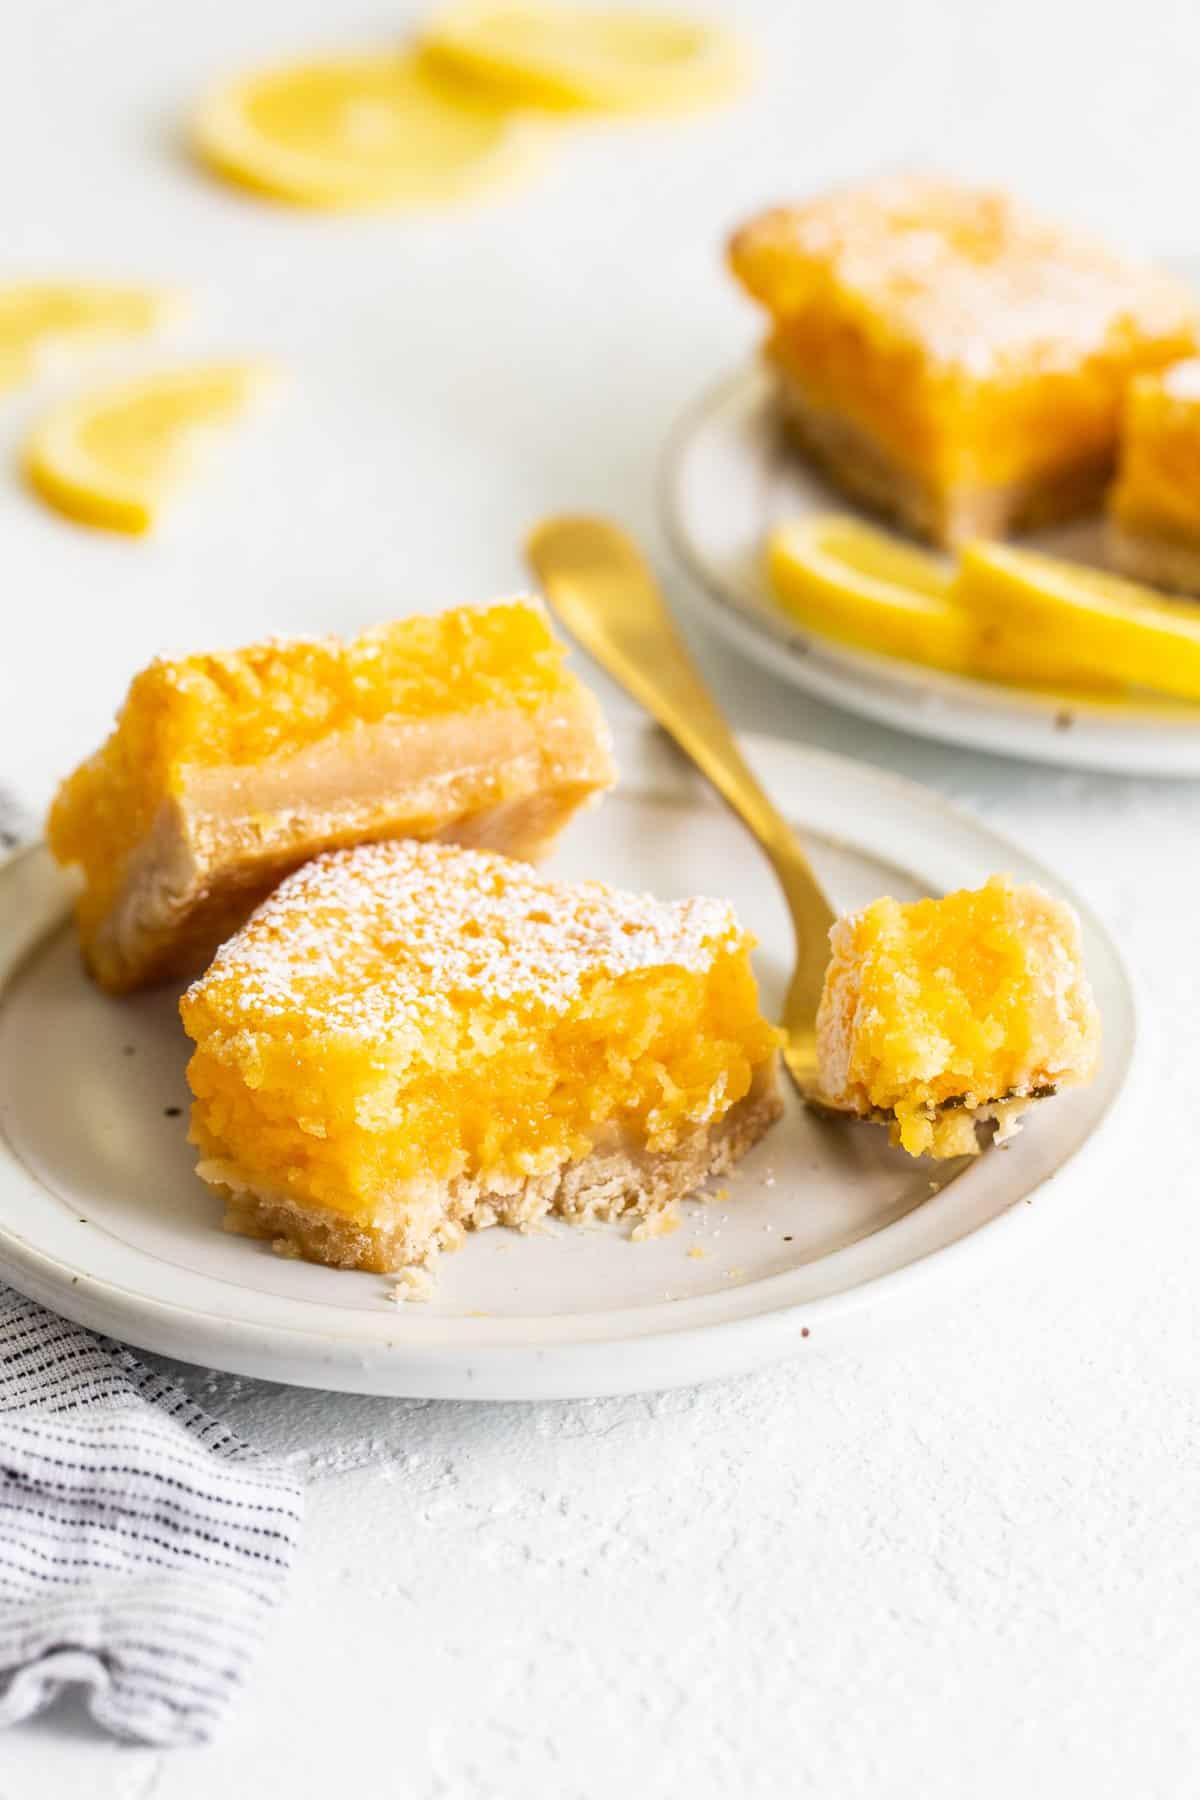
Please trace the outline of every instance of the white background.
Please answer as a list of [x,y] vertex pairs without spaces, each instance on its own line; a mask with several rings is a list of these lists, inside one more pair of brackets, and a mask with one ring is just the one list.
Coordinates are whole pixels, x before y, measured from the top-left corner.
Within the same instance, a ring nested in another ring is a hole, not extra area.
[[[1121,939],[1144,986],[1157,1106],[1067,1242],[862,1357],[813,1361],[704,1391],[581,1405],[478,1407],[377,1402],[298,1393],[191,1372],[190,1385],[237,1428],[313,1477],[305,1552],[285,1615],[234,1727],[214,1750],[161,1755],[101,1740],[70,1705],[0,1741],[0,1800],[196,1800],[270,1792],[441,1800],[753,1800],[1181,1796],[1196,1792],[1200,1531],[1195,1094],[1200,1083],[1194,786],[1069,775],[937,748],[835,716],[693,635],[735,718],[918,775],[1017,833],[1089,895]],[[720,267],[722,237],[752,207],[851,173],[916,160],[999,179],[1140,249],[1195,254],[1200,18],[1192,0],[1144,0],[1135,8],[1036,0],[728,5],[760,49],[760,80],[749,102],[703,119],[567,131],[528,186],[477,208],[422,217],[322,218],[245,202],[191,170],[178,138],[185,109],[213,75],[314,46],[389,42],[406,9],[272,0],[11,1],[0,14],[3,276],[44,271],[167,281],[196,297],[174,354],[269,353],[290,377],[287,391],[153,541],[123,541],[75,528],[40,509],[7,466],[0,484],[0,775],[33,802],[100,736],[131,671],[157,649],[233,643],[271,630],[347,629],[412,608],[486,597],[521,583],[520,532],[541,513],[568,506],[612,511],[657,549],[651,484],[663,432],[693,393],[748,352],[756,327]],[[5,399],[0,424],[8,466],[30,418],[69,378]]]

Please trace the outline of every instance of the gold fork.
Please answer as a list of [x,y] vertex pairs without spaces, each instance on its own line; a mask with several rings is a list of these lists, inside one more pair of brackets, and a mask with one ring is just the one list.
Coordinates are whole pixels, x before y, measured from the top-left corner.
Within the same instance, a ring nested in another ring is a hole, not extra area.
[[600,518],[564,516],[544,520],[529,534],[525,551],[549,602],[571,634],[617,682],[626,688],[674,739],[756,838],[778,877],[793,923],[796,957],[780,1023],[785,1036],[782,1055],[794,1083],[806,1099],[817,1099],[816,1015],[828,958],[828,931],[835,917],[795,832],[773,804],[746,763],[717,704],[678,633],[656,581],[634,542],[617,527]]

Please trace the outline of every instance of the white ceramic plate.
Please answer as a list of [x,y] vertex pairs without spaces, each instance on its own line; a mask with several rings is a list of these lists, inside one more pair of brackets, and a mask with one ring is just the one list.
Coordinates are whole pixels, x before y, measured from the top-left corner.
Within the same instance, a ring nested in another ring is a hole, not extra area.
[[[171,992],[112,1001],[83,978],[60,879],[40,848],[0,869],[0,1277],[69,1317],[145,1348],[242,1374],[301,1384],[392,1395],[498,1398],[586,1396],[690,1383],[859,1336],[889,1313],[920,1306],[1062,1214],[1124,1089],[1136,1039],[1133,994],[1113,943],[1082,906],[1089,962],[1105,1021],[1105,1064],[1094,1087],[1046,1103],[1009,1150],[988,1152],[936,1193],[939,1170],[891,1151],[876,1127],[818,1121],[790,1098],[787,1114],[708,1206],[687,1202],[685,1225],[672,1236],[634,1244],[620,1227],[586,1231],[558,1225],[532,1238],[494,1228],[443,1261],[434,1302],[396,1305],[384,1278],[279,1259],[265,1245],[221,1233],[218,1204],[195,1176],[186,1140],[186,1047]],[[844,909],[888,890],[903,898],[980,881],[998,868],[1062,888],[1018,849],[925,790],[846,761],[766,739],[748,739],[747,750],[771,791],[806,832],[834,902]],[[789,930],[769,873],[744,833],[660,738],[646,732],[622,748],[623,787],[569,833],[555,868],[668,893],[727,893],[760,937],[760,971],[768,1004],[779,998],[790,955]]]
[[[661,493],[663,520],[676,551],[695,579],[714,624],[744,652],[777,674],[840,706],[919,735],[1005,754],[1117,772],[1189,776],[1200,774],[1200,706],[1155,701],[1082,704],[945,673],[837,644],[803,629],[774,602],[763,570],[761,549],[769,529],[782,519],[820,512],[854,510],[852,503],[808,468],[783,435],[765,369],[747,368],[713,389],[687,414],[666,448]],[[1041,533],[1028,540],[1041,548],[1089,563],[1104,563],[1098,527],[1091,521]]]

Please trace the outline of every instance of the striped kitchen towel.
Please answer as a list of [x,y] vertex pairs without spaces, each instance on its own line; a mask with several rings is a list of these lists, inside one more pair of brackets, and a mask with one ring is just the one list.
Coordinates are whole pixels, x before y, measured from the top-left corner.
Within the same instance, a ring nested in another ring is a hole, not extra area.
[[68,1323],[8,1289],[0,1288],[0,1727],[38,1712],[67,1684],[83,1683],[94,1719],[121,1736],[160,1746],[209,1740],[234,1704],[293,1561],[301,1519],[301,1487],[287,1467],[261,1457],[166,1378],[153,1372],[123,1347]]
[[[67,1685],[82,1684],[95,1721],[120,1736],[157,1745],[195,1744],[211,1739],[235,1702],[292,1564],[301,1522],[301,1489],[287,1466],[263,1457],[127,1349],[59,1318],[9,1289],[0,1286],[0,1727],[40,1711]],[[24,835],[17,813],[0,790],[0,848]]]

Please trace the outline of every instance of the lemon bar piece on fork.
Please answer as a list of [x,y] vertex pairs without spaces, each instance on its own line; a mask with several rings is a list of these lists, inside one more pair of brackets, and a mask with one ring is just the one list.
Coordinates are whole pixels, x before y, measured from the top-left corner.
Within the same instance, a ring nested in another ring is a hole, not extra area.
[[180,1003],[184,1026],[197,1045],[189,1066],[199,1173],[226,1196],[228,1229],[274,1240],[276,1249],[330,1265],[387,1272],[428,1266],[438,1249],[458,1247],[467,1230],[497,1223],[529,1227],[551,1211],[575,1220],[658,1215],[749,1148],[778,1114],[776,1032],[760,1015],[747,937],[725,903],[699,899],[668,903],[590,883],[552,882],[493,852],[395,841],[322,856],[290,876],[229,943]]
[[1086,1082],[1094,1072],[1099,1050],[1100,1021],[1083,965],[1079,923],[1071,907],[1038,888],[994,877],[982,887],[903,905],[887,897],[837,921],[830,934],[832,954],[818,1016],[818,1054],[822,1094],[831,1107],[890,1123],[893,1140],[911,1154],[944,1157],[975,1153],[979,1146],[976,1125],[995,1118],[999,1137],[1011,1135],[1020,1113],[1062,1086]]
[[401,836],[479,843],[536,861],[578,807],[613,781],[608,733],[596,702],[564,665],[564,651],[536,602],[515,600],[400,620],[352,639],[274,640],[234,652],[156,661],[135,678],[109,740],[61,786],[51,811],[47,837],[57,860],[83,871],[77,918],[87,964],[102,987],[119,992],[202,969],[218,946],[285,875],[311,857],[332,848]]

